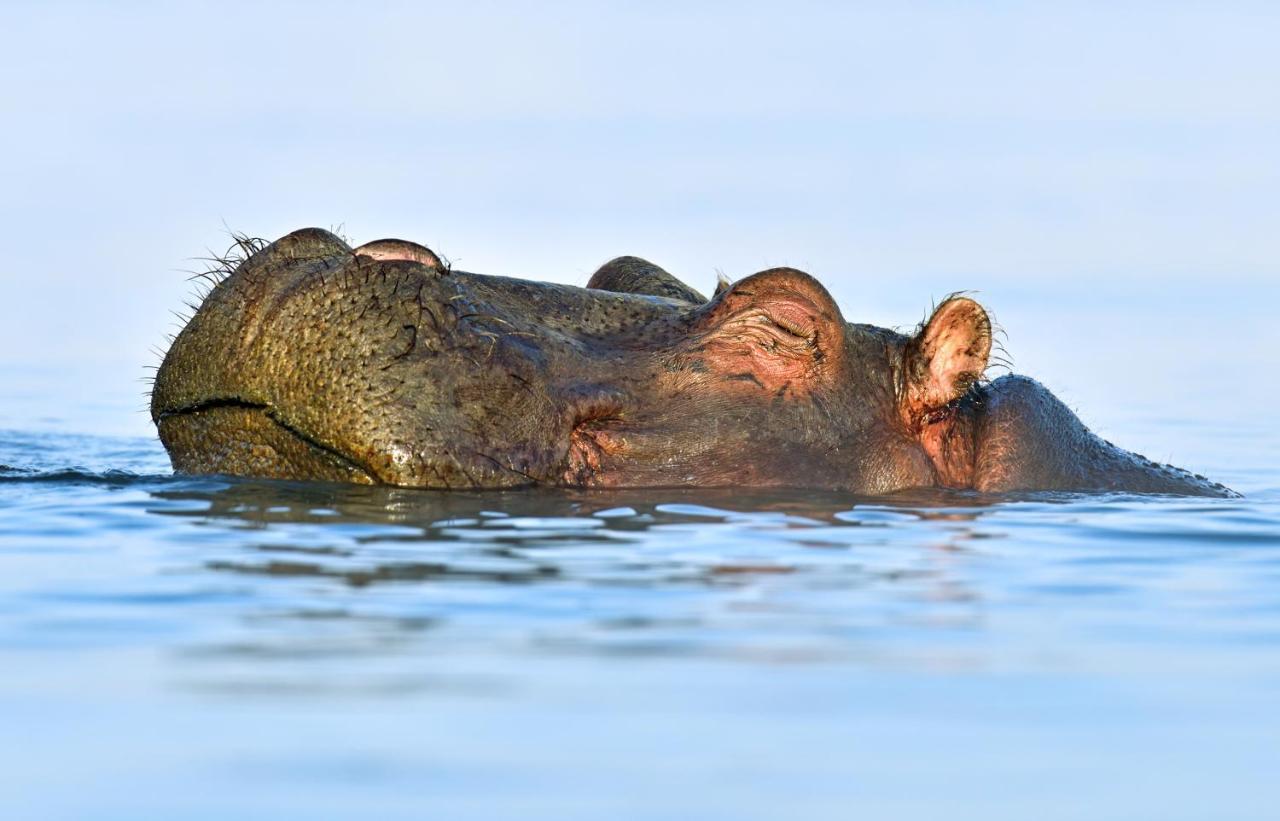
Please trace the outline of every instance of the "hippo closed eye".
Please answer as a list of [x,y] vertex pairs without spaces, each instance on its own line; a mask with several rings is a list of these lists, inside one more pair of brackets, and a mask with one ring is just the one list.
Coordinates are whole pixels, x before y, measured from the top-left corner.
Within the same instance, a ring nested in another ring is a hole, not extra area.
[[214,288],[171,347],[156,376],[151,413],[176,471],[377,483],[428,488],[717,486],[810,487],[874,494],[927,485],[982,490],[1103,490],[1229,496],[1223,486],[1115,447],[1089,432],[1071,411],[1035,381],[1017,375],[983,382],[991,349],[991,326],[983,307],[963,296],[945,300],[913,336],[846,321],[825,288],[809,275],[787,267],[768,270],[719,288],[710,300],[651,263],[629,256],[607,263],[584,288],[452,271],[431,250],[403,240],[382,240],[353,249],[329,232],[304,228],[252,254]]

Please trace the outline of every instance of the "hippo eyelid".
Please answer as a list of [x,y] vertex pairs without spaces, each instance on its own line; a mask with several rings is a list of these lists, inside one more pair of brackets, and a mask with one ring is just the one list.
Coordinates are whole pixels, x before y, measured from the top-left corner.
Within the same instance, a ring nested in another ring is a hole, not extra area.
[[812,329],[807,330],[782,317],[767,314],[768,318],[771,322],[782,330],[795,337],[807,341],[812,341],[815,335]]
[[811,300],[802,295],[789,292],[779,297],[759,299],[744,318],[766,322],[791,336],[811,344],[816,341],[821,312]]
[[811,346],[817,344],[817,329],[806,323],[802,323],[797,317],[790,317],[782,312],[763,309],[744,319],[748,321],[768,326],[798,341]]

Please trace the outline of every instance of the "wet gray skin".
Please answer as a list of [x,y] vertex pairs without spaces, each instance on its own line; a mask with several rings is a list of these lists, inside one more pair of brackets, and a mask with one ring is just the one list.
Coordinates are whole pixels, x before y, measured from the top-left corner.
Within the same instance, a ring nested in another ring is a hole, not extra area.
[[913,336],[847,321],[822,285],[804,272],[778,267],[721,287],[710,301],[646,260],[625,256],[604,265],[584,288],[448,270],[430,250],[406,241],[383,240],[353,249],[328,231],[304,228],[254,253],[217,284],[171,347],[156,376],[151,412],[176,471],[387,484],[425,488],[741,486],[819,488],[869,494],[933,486],[1000,492],[1028,490],[1115,491],[1222,496],[1232,492],[1206,479],[1115,447],[1089,432],[1073,413],[1037,382],[1018,375],[983,381],[991,349],[991,323],[978,303],[960,296],[943,302]]

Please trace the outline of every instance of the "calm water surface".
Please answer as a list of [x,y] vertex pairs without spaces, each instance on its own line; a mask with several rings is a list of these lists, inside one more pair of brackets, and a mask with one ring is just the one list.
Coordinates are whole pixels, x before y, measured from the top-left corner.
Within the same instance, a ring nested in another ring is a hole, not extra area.
[[1203,468],[1248,494],[1244,500],[1046,496],[999,500],[960,494],[920,494],[878,499],[798,492],[715,491],[440,493],[174,476],[154,439],[76,434],[53,423],[0,431],[0,802],[6,818],[809,818],[1272,818],[1280,801],[1280,484],[1274,435],[1163,419],[1143,422],[1141,434],[1194,443]]

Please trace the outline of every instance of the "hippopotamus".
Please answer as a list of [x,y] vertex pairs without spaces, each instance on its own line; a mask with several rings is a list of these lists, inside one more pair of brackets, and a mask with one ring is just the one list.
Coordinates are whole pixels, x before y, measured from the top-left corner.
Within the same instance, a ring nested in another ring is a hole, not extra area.
[[248,253],[230,262],[168,350],[152,385],[151,414],[176,471],[448,489],[547,486],[578,488],[717,486],[810,488],[874,495],[927,486],[999,494],[1022,491],[1095,491],[1222,496],[1233,492],[1207,479],[1122,449],[1095,435],[1045,387],[1022,375],[985,378],[992,352],[992,323],[982,305],[963,294],[946,298],[911,334],[848,321],[820,281],[794,268],[773,268],[718,286],[710,300],[655,264],[629,255],[607,262],[582,287],[463,272],[421,244],[389,238],[354,247],[331,232],[308,227],[270,243],[243,243]]

